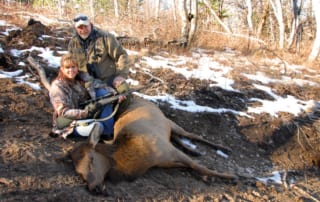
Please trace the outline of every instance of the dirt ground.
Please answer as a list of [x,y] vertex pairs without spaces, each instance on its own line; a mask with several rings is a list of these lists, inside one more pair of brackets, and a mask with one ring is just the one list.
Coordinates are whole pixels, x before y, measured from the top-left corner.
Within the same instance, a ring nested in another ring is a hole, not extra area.
[[[212,169],[260,177],[270,177],[273,171],[279,171],[281,184],[270,181],[266,183],[242,179],[237,182],[231,182],[220,179],[212,179],[205,183],[200,176],[190,170],[178,168],[169,169],[153,168],[141,177],[133,181],[124,181],[114,184],[107,181],[108,196],[99,196],[90,194],[81,178],[75,172],[71,162],[56,161],[56,157],[69,150],[75,143],[85,139],[73,138],[64,139],[50,137],[52,109],[46,89],[35,90],[12,79],[0,78],[0,201],[221,201],[302,201],[307,202],[320,201],[319,161],[320,157],[320,132],[319,109],[312,109],[295,118],[292,114],[282,113],[277,117],[266,114],[251,114],[255,118],[242,117],[229,113],[192,113],[172,109],[167,103],[159,103],[160,108],[166,116],[180,125],[185,129],[200,135],[209,140],[232,148],[232,152],[227,159],[217,154],[215,150],[204,145],[196,143],[200,151],[206,152],[203,156],[191,158]],[[141,92],[152,96],[159,92],[167,92],[181,99],[193,100],[200,105],[233,109],[239,111],[250,106],[250,97],[258,97],[262,99],[271,99],[269,95],[254,88],[248,79],[240,76],[240,72],[250,72],[263,71],[276,77],[280,75],[279,71],[270,72],[265,60],[253,61],[243,55],[212,51],[212,56],[220,63],[234,67],[232,78],[236,81],[235,87],[242,93],[231,92],[215,87],[210,87],[208,81],[187,78],[165,69],[151,69],[151,74],[165,82],[155,84]],[[11,31],[8,37],[0,34],[1,46],[5,53],[0,53],[0,70],[11,71],[21,69],[30,76],[27,80],[39,83],[38,77],[26,60],[28,53],[15,57],[8,53],[12,49],[26,49],[32,46],[49,47],[58,55],[60,50],[65,50],[69,38],[72,34],[71,30],[45,26],[40,23],[25,23],[22,30]],[[319,84],[315,86],[301,86],[285,83],[270,84],[280,96],[291,95],[303,100],[320,100],[319,77],[317,79],[310,79]],[[145,85],[150,77],[142,72],[133,73],[129,76]],[[55,75],[54,71],[47,67],[46,61],[42,61],[35,49],[32,53],[46,69],[50,78]],[[315,68],[312,74],[319,75],[320,69]],[[6,31],[7,26],[0,26],[0,32]],[[140,63],[140,57],[135,57],[133,62]],[[303,77],[303,75],[289,75],[293,77]],[[40,39],[41,35],[52,36]],[[17,65],[23,61],[25,66]],[[278,70],[282,68],[279,62]]]

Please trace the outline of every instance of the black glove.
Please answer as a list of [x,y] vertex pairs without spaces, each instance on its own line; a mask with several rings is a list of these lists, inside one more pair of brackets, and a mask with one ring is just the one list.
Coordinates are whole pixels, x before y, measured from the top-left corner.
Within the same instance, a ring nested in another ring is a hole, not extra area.
[[101,108],[101,104],[97,102],[92,102],[85,106],[85,110],[89,111],[88,112],[88,117],[92,118],[96,118],[100,113]]

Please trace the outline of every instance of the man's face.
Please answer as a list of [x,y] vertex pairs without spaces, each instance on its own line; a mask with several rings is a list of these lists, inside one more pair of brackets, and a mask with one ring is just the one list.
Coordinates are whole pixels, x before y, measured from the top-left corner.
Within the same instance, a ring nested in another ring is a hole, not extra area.
[[91,24],[87,25],[81,25],[77,27],[76,26],[76,30],[79,35],[82,39],[87,39],[91,32]]

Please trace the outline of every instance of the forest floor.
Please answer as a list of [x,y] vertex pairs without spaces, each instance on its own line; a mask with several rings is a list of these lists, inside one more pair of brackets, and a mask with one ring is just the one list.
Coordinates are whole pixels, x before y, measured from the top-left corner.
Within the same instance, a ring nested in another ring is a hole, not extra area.
[[[176,168],[169,169],[153,168],[141,177],[133,181],[124,181],[114,184],[107,182],[108,196],[99,196],[90,194],[81,178],[76,173],[71,163],[55,161],[56,157],[69,150],[76,142],[85,140],[77,138],[62,139],[50,137],[52,112],[47,90],[35,90],[28,85],[24,85],[11,78],[0,78],[0,201],[222,201],[320,201],[319,161],[320,157],[320,132],[319,109],[316,108],[296,116],[288,113],[280,113],[277,117],[266,114],[252,114],[253,118],[244,117],[229,113],[214,113],[204,112],[192,113],[171,108],[168,103],[159,103],[160,108],[166,116],[180,125],[186,130],[200,135],[209,140],[232,148],[232,154],[227,158],[218,155],[209,147],[196,143],[199,150],[205,151],[205,156],[191,157],[200,163],[216,170],[250,174],[261,178],[279,174],[279,181],[271,181],[265,182],[261,180],[251,181],[244,180],[233,183],[220,179],[212,179],[206,183],[198,175],[188,169]],[[250,88],[250,80],[246,80],[239,76],[241,72],[248,71],[254,72],[266,70],[260,68],[268,66],[264,60],[251,61],[250,57],[235,53],[212,51],[212,57],[222,64],[234,67],[232,78],[236,79],[237,89],[241,89],[241,93],[220,89],[209,85],[209,81],[196,79],[188,79],[168,69],[150,69],[150,73],[165,82],[167,85],[157,84],[141,92],[152,96],[159,92],[167,92],[182,100],[194,100],[197,104],[217,108],[227,108],[240,111],[248,106],[244,103],[253,95],[262,99],[269,99],[269,95]],[[9,53],[13,49],[24,50],[34,46],[53,49],[58,56],[58,47],[66,50],[67,41],[73,33],[65,29],[47,27],[38,23],[28,26],[27,21],[20,31],[12,31],[8,36],[0,35],[1,46],[4,52],[0,54],[0,71],[14,71],[20,69],[31,76],[27,79],[33,82],[40,81],[26,60],[28,54],[22,54],[18,58]],[[284,83],[272,84],[278,95],[292,95],[303,100],[320,100],[319,77],[316,86],[301,86]],[[142,84],[146,84],[150,75],[131,71],[130,78],[137,80]],[[320,68],[312,70],[314,75],[320,75]],[[38,57],[42,66],[47,67],[47,63]],[[54,72],[47,68],[48,76],[54,76]],[[0,32],[6,31],[7,26],[0,26]],[[134,62],[141,63],[140,58],[136,55]],[[52,36],[39,40],[40,35]],[[32,54],[37,55],[37,51],[33,49]],[[279,62],[278,70],[283,68]],[[0,20],[10,20],[7,15],[4,19]],[[21,61],[27,65],[21,66]]]

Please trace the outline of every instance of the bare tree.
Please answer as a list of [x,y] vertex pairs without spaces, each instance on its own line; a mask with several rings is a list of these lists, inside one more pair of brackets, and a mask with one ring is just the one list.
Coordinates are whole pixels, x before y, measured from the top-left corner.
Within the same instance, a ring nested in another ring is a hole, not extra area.
[[[177,20],[176,12],[177,8],[176,10],[177,6],[176,4],[177,0],[173,0],[173,18],[174,22],[178,21]],[[177,23],[173,23],[175,24]]]
[[127,11],[128,15],[131,19],[135,19],[136,17],[137,11],[138,13],[139,7],[140,5],[138,0],[127,0]]
[[294,43],[294,41],[300,21],[300,15],[302,7],[304,0],[300,1],[300,5],[298,5],[299,1],[297,0],[292,0],[292,10],[293,16],[292,21],[291,30],[288,41],[288,48],[291,48]]
[[156,19],[159,19],[160,7],[160,0],[155,0],[155,5],[156,9],[155,14]]
[[320,48],[320,11],[319,13],[320,5],[320,1],[318,0],[312,0],[313,13],[315,17],[316,23],[316,35],[313,46],[312,50],[307,60],[308,62],[312,62],[319,56]]
[[278,23],[279,29],[279,49],[283,49],[284,47],[285,32],[285,28],[283,20],[282,8],[281,1],[279,0],[269,0],[274,12],[276,18]]
[[247,20],[249,31],[249,33],[252,33],[253,29],[252,16],[252,7],[251,0],[246,0],[247,10]]
[[191,0],[190,5],[190,11],[188,15],[188,21],[190,22],[190,26],[188,42],[188,46],[190,46],[192,41],[193,41],[197,28],[198,9],[198,0]]
[[58,8],[59,16],[64,16],[64,11],[65,1],[63,0],[58,0]]
[[261,17],[261,19],[257,27],[257,38],[260,38],[262,31],[262,30],[266,23],[269,11],[269,5],[268,1],[265,1],[262,14]]
[[210,4],[207,0],[202,0],[203,2],[209,10],[211,14],[212,14],[214,18],[223,28],[227,33],[231,33],[231,31],[228,26],[226,26],[218,16],[214,10],[212,8],[211,2]]
[[179,0],[179,3],[178,8],[181,20],[181,42],[184,47],[190,46],[191,43],[194,37],[197,27],[198,4],[198,0]]
[[127,5],[127,11],[129,18],[131,15],[131,18],[133,14],[132,9],[132,0],[128,0]]
[[91,18],[94,22],[95,17],[94,2],[94,0],[90,0],[89,3],[89,5]]
[[188,25],[189,25],[187,16],[188,14],[188,13],[186,5],[186,0],[178,0],[178,9],[181,20],[181,41],[185,47],[186,45],[187,47],[189,33],[189,29]]
[[116,0],[114,0],[114,9],[115,17],[118,18],[119,18],[119,10],[118,1]]
[[144,3],[144,15],[146,19],[149,19],[150,15],[149,7],[150,9],[150,4],[149,0],[145,0],[143,1]]

